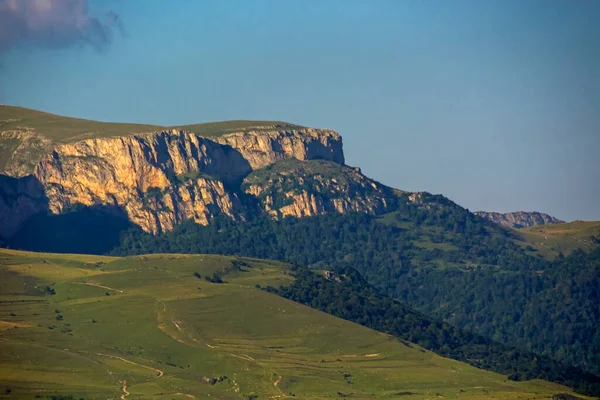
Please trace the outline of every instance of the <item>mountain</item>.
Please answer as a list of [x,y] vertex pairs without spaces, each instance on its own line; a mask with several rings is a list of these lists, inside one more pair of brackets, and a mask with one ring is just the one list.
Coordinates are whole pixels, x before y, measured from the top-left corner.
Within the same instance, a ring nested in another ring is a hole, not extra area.
[[[593,225],[541,235],[557,224],[520,229],[505,227],[475,214],[443,196],[425,192],[413,193],[389,188],[363,175],[359,169],[345,165],[341,137],[334,131],[280,123],[238,121],[164,129],[160,127],[145,133],[133,133],[144,126],[90,122],[20,110],[25,116],[4,119],[5,132],[4,150],[15,144],[3,159],[10,159],[0,179],[0,241],[12,248],[51,252],[107,254],[126,256],[153,253],[206,253],[279,260],[315,269],[356,271],[380,293],[456,329],[517,350],[519,354],[534,354],[600,376],[598,299],[600,276],[600,255]],[[463,360],[479,359],[451,345],[441,330],[437,337],[422,345]],[[482,365],[504,373],[514,357],[504,354]],[[41,137],[48,147],[35,147],[39,140],[13,141],[15,132]],[[542,369],[534,359],[527,371],[542,374],[556,368]],[[20,176],[23,165],[17,160],[31,160],[31,175]],[[358,315],[357,323],[369,322],[368,315]]]
[[562,223],[566,222],[546,214],[538,212],[526,212],[522,211],[505,213],[478,211],[473,213],[480,216],[481,216],[501,225],[514,228],[534,227],[534,226],[550,224]]
[[[346,292],[345,278],[326,271],[300,273],[288,265],[264,260],[206,255],[154,255],[124,258],[33,253],[0,250],[0,297],[1,316],[0,386],[3,398],[95,399],[118,398],[186,398],[244,399],[289,398],[310,399],[343,398],[372,399],[455,397],[477,399],[499,398],[508,399],[583,399],[565,387],[539,380],[520,382],[437,355],[413,343],[310,308],[259,288],[277,285],[289,298],[300,292],[307,273],[323,285],[341,285]],[[417,314],[407,314],[406,326],[411,318],[420,323],[409,324],[416,329],[427,320]],[[422,331],[443,332],[432,323]]]
[[[217,215],[244,220],[247,214],[261,208],[274,216],[294,214],[298,216],[318,214],[332,210],[372,212],[386,210],[388,189],[362,175],[360,171],[345,167],[341,136],[331,130],[306,128],[288,124],[264,125],[260,122],[208,124],[212,129],[200,125],[188,126],[208,137],[181,129],[162,130],[149,133],[130,133],[154,127],[145,125],[112,124],[72,119],[3,106],[0,113],[5,122],[0,126],[1,150],[5,173],[19,180],[9,185],[21,188],[16,191],[3,186],[1,195],[4,200],[0,213],[6,221],[0,230],[2,236],[12,236],[27,217],[48,211],[53,214],[62,214],[75,208],[103,206],[114,215],[121,215],[144,230],[154,234],[171,230],[178,224],[189,219],[204,225]],[[288,177],[297,172],[308,174],[329,169],[344,176],[343,182],[321,193],[301,192],[297,190],[281,193],[282,203],[274,204],[270,191],[282,189],[270,187],[283,183],[264,177],[265,173]],[[287,163],[262,174],[249,175],[280,160],[316,161],[309,166]],[[368,187],[373,192],[365,198],[353,200],[354,187]],[[42,187],[44,196],[39,195]]]

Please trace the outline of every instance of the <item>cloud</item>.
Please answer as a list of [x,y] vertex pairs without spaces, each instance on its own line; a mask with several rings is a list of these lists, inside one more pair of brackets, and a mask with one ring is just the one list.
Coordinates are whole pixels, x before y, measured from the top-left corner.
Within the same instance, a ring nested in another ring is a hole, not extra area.
[[119,16],[111,11],[100,17],[90,15],[87,0],[0,0],[0,53],[5,52],[12,48],[23,45],[32,45],[51,48],[61,48],[73,46],[89,46],[99,51],[104,51],[110,46],[115,32],[123,34],[123,25]]

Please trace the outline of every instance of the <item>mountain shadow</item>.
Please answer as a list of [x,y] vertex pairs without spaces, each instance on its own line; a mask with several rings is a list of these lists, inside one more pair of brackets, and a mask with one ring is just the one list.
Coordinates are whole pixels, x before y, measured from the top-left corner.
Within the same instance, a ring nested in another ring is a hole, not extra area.
[[10,248],[33,251],[64,253],[104,254],[116,246],[119,242],[121,233],[133,227],[122,208],[114,206],[98,205],[90,207],[78,206],[68,211],[58,215],[47,212],[40,212],[30,217],[23,222],[15,234],[8,238],[4,239],[5,245]]

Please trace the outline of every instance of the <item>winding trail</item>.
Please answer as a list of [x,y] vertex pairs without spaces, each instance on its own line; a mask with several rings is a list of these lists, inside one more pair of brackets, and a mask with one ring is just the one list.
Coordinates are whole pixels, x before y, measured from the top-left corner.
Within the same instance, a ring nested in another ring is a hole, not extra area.
[[122,388],[123,394],[120,396],[121,400],[126,400],[126,397],[131,394],[127,391],[127,384],[126,380],[123,380],[122,383],[123,384]]
[[124,291],[119,289],[116,289],[101,285],[91,283],[87,282],[68,282],[74,284],[92,286],[97,287],[109,290],[115,291],[120,293],[124,293]]
[[197,398],[193,395],[184,393],[177,392],[179,393],[175,393],[175,395],[185,396],[186,397],[195,399]]
[[227,353],[231,356],[248,361],[255,361],[255,359],[247,355],[245,356],[236,355],[232,353]]
[[117,359],[124,362],[141,367],[147,369],[151,370],[157,373],[157,378],[161,378],[164,374],[165,373],[161,370],[151,367],[134,362],[120,357],[107,354],[99,353],[94,353],[97,355],[110,358]]
[[277,379],[273,384],[276,389],[276,390],[281,394],[272,396],[268,397],[271,399],[284,398],[290,397],[289,396],[283,393],[281,389],[278,388],[278,385],[282,379],[282,376],[280,375],[279,374]]

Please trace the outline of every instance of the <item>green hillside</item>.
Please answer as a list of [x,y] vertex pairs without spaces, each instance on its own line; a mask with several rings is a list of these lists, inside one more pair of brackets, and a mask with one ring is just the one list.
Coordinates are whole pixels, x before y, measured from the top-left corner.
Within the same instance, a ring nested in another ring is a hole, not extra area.
[[287,285],[294,279],[284,264],[257,260],[205,255],[158,255],[121,258],[30,253],[2,250],[0,254],[0,398],[81,398],[90,399],[121,398],[173,399],[180,398],[249,399],[284,398],[315,399],[350,397],[370,399],[401,398],[419,399],[449,397],[473,399],[542,399],[569,390],[543,381],[512,382],[505,377],[438,356],[421,348],[268,293],[255,287]]
[[577,249],[581,249],[585,251],[589,251],[600,245],[600,221],[574,221],[574,222],[544,225],[521,229],[517,230],[519,239],[517,243],[524,247],[530,246],[541,254],[548,258],[553,259],[561,253],[567,256]]
[[114,253],[120,255],[140,254],[153,252],[214,253],[275,259],[316,268],[350,267],[355,269],[372,285],[427,315],[501,343],[537,353],[600,375],[600,313],[597,305],[600,301],[600,250],[550,261],[537,252],[527,250],[520,246],[518,232],[498,225],[476,216],[442,196],[423,194],[418,202],[405,201],[410,194],[400,194],[397,210],[378,217],[356,214],[341,215],[333,214],[309,218],[274,221],[258,217],[240,224],[221,219],[206,227],[186,223],[167,234],[156,237],[131,230],[120,237],[121,243]]
[[55,142],[65,142],[79,140],[91,137],[101,137],[122,136],[139,133],[158,131],[168,129],[178,129],[191,131],[199,135],[210,137],[238,131],[243,131],[250,128],[260,129],[261,126],[267,126],[280,125],[286,127],[298,127],[298,126],[278,121],[247,121],[239,120],[187,125],[180,125],[171,127],[154,125],[123,123],[102,122],[66,117],[20,107],[0,105],[0,131],[19,130],[32,130],[37,134],[42,135]]

